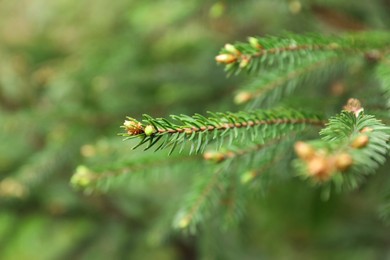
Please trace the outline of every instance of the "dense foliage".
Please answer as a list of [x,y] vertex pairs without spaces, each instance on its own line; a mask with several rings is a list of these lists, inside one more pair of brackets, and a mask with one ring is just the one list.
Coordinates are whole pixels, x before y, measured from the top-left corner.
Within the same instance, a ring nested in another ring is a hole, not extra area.
[[126,0],[110,1],[15,1],[7,0],[0,3],[0,243],[0,259],[270,259],[330,259],[381,259],[389,256],[387,223],[390,213],[388,169],[389,165],[390,44],[390,2],[385,0],[347,1],[296,0],[286,1],[136,1]]

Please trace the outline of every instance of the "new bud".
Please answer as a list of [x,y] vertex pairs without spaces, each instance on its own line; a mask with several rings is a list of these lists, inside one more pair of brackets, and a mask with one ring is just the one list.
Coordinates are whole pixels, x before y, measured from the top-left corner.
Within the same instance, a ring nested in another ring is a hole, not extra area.
[[322,156],[316,156],[308,161],[307,166],[308,172],[310,176],[312,176],[321,181],[325,181],[329,179],[331,177],[332,171],[332,170],[326,157]]
[[224,154],[220,152],[212,151],[208,151],[204,153],[203,157],[205,160],[212,161],[216,163],[219,163],[225,160],[226,158]]
[[244,56],[243,56],[239,65],[240,68],[244,68],[247,67],[250,61],[250,59]]
[[362,133],[366,133],[371,132],[375,129],[373,129],[369,127],[365,127],[359,132]]
[[352,164],[353,164],[353,160],[351,156],[347,153],[343,153],[339,155],[338,155],[335,162],[336,166],[337,169],[343,172],[349,169]]
[[234,45],[230,44],[225,44],[224,49],[230,53],[235,55],[239,55],[241,54],[240,51],[238,51]]
[[247,102],[253,98],[252,94],[251,93],[246,91],[241,91],[243,92],[239,92],[234,98],[234,103],[237,104],[242,104]]
[[369,142],[369,137],[366,135],[359,135],[359,136],[355,138],[351,145],[352,147],[357,149],[364,148]]
[[217,56],[216,55],[215,60],[219,63],[229,64],[235,62],[237,60],[236,56],[235,56],[231,54],[221,54]]
[[155,128],[151,125],[149,125],[145,127],[144,131],[145,135],[149,136],[156,132]]
[[294,147],[295,151],[299,158],[303,159],[304,160],[310,160],[315,154],[315,150],[308,144],[304,142],[300,141],[299,141],[295,143]]
[[249,37],[248,40],[250,45],[254,48],[258,49],[262,49],[262,47],[259,42],[258,39],[257,39],[254,37]]
[[344,111],[345,110],[352,113],[357,117],[361,114],[360,113],[364,111],[363,106],[362,108],[361,104],[359,100],[354,98],[350,98],[347,103],[344,107]]

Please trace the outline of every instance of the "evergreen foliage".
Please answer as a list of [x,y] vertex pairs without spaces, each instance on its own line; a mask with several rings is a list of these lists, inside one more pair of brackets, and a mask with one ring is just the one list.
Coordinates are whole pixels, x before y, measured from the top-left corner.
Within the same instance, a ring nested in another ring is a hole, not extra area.
[[91,1],[5,1],[0,2],[0,181],[0,259],[321,259],[385,259],[389,256],[388,241],[390,214],[390,181],[388,177],[390,162],[390,2],[386,0],[352,1],[295,0],[281,1],[166,1],[97,0]]
[[173,123],[163,118],[156,119],[144,114],[144,125],[132,118],[124,122],[124,128],[128,131],[124,136],[131,138],[142,138],[137,147],[145,143],[149,143],[145,149],[149,149],[163,139],[160,143],[156,150],[164,149],[171,146],[170,153],[179,145],[181,145],[181,151],[188,140],[192,143],[191,147],[190,154],[194,151],[196,153],[202,152],[210,141],[214,141],[220,143],[216,147],[221,147],[223,142],[222,139],[228,139],[228,145],[232,144],[234,140],[240,139],[242,143],[246,139],[261,141],[269,136],[277,138],[288,132],[297,130],[307,125],[320,125],[323,123],[318,116],[305,113],[301,113],[293,110],[283,111],[256,111],[232,113],[213,113],[209,112],[212,116],[207,118],[199,114],[197,114],[192,117],[184,115],[177,116],[172,114],[171,118],[177,121],[179,124]]
[[364,180],[362,176],[375,172],[376,169],[386,161],[386,157],[389,149],[389,127],[384,125],[373,116],[363,115],[363,112],[354,113],[349,111],[344,111],[340,115],[330,118],[326,128],[322,129],[320,133],[322,140],[315,141],[310,144],[297,143],[296,150],[301,159],[299,166],[306,168],[301,175],[307,177],[314,177],[314,181],[323,181],[331,178],[334,182],[337,189],[340,191],[343,185],[349,188],[357,188],[360,183]]
[[[292,132],[297,135],[303,130],[302,125],[307,127],[324,124],[319,117],[289,109],[281,111],[249,110],[236,113],[213,113],[207,118],[199,114],[193,116],[181,115],[172,115],[173,122],[163,118],[154,118],[145,114],[142,123],[130,117],[124,123],[126,139],[141,138],[135,148],[147,143],[145,150],[157,145],[156,151],[170,147],[170,155],[178,145],[180,153],[188,142],[191,146],[189,154],[203,152],[211,142],[216,142],[216,152],[203,154],[205,159],[217,162],[228,161],[223,166],[214,170],[212,177],[200,176],[188,200],[184,202],[185,208],[179,211],[175,226],[181,228],[190,227],[194,233],[196,224],[200,223],[212,206],[217,207],[218,203],[233,185],[236,194],[242,193],[236,178],[238,169],[229,165],[238,157],[234,154],[245,155],[245,142],[266,150],[265,140],[278,140]],[[307,83],[308,75],[317,78],[312,72],[318,70],[319,74],[329,77],[337,66],[332,66],[336,59],[344,67],[353,66],[353,62],[349,61],[349,57],[369,60],[373,59],[379,64],[386,63],[377,67],[379,77],[383,76],[382,85],[387,87],[386,58],[382,58],[389,50],[390,37],[388,33],[374,33],[350,34],[342,37],[287,34],[283,37],[249,38],[249,43],[226,44],[215,60],[220,63],[225,64],[227,73],[238,73],[244,70],[251,72],[260,70],[258,82],[251,83],[259,88],[251,92],[241,92],[236,97],[236,103],[242,103],[257,97],[270,98],[276,105],[278,100],[290,94],[294,88]],[[339,192],[344,186],[350,189],[357,188],[367,174],[373,173],[379,166],[385,164],[389,149],[389,128],[371,115],[365,115],[359,100],[350,99],[341,114],[330,118],[327,126],[320,131],[321,139],[310,143],[297,142],[295,146],[296,153],[301,158],[294,163],[300,175],[325,186],[325,196],[329,197],[332,181]],[[230,211],[233,217],[242,215],[243,205],[239,195],[235,195],[226,207],[233,207]],[[233,144],[239,148],[241,144],[244,151],[228,152],[217,152],[222,148],[229,149]],[[249,165],[255,169],[261,165],[253,160]],[[385,87],[385,96],[389,93]],[[376,96],[382,96],[379,91]]]

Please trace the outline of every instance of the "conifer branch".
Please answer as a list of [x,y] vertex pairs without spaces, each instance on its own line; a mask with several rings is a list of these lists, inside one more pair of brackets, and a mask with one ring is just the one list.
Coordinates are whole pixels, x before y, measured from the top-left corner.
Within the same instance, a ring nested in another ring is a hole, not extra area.
[[99,186],[105,186],[105,183],[111,183],[114,178],[121,178],[125,175],[132,177],[147,171],[150,173],[153,169],[158,169],[160,173],[162,168],[172,168],[172,161],[175,161],[175,165],[184,164],[188,164],[200,158],[192,156],[187,156],[179,154],[172,157],[160,156],[156,154],[149,154],[136,159],[137,160],[126,161],[112,165],[101,166],[100,168],[92,168],[86,165],[79,165],[77,168],[70,181],[71,185],[76,188],[85,189],[95,189]]
[[280,67],[287,64],[292,65],[300,64],[303,58],[315,57],[319,53],[334,53],[338,55],[354,56],[363,54],[372,49],[382,49],[387,48],[390,41],[390,37],[387,33],[373,32],[352,35],[340,36],[341,37],[334,36],[306,35],[285,34],[283,37],[250,37],[247,43],[226,44],[217,57],[215,61],[226,65],[226,70],[229,74],[238,73],[243,70],[251,72],[260,70],[267,66],[271,66],[276,65]]
[[[197,224],[201,223],[211,212],[214,208],[219,208],[225,211],[225,218],[230,224],[240,218],[243,214],[243,201],[240,201],[239,197],[244,195],[248,188],[248,183],[253,182],[260,174],[264,173],[274,166],[276,161],[282,158],[286,151],[281,145],[274,145],[284,140],[278,140],[272,139],[264,145],[256,145],[252,146],[253,150],[249,149],[243,150],[235,156],[246,156],[253,153],[256,158],[252,160],[257,162],[250,164],[252,171],[244,170],[247,166],[240,160],[232,160],[236,157],[230,157],[219,164],[211,177],[209,176],[205,177],[203,173],[201,174],[183,203],[184,207],[179,210],[174,222],[174,227],[182,229],[188,229],[191,231],[195,231]],[[253,168],[256,164],[258,168]],[[234,165],[239,166],[235,169]]]
[[[201,153],[212,142],[216,142],[216,151],[204,153],[203,158],[216,163],[207,165],[215,169],[212,176],[199,175],[181,210],[177,214],[174,227],[193,230],[210,213],[211,209],[225,209],[229,220],[233,220],[242,213],[239,197],[247,185],[262,172],[276,166],[274,162],[291,152],[291,138],[288,137],[310,127],[324,125],[324,121],[316,115],[292,110],[256,110],[233,113],[209,113],[208,117],[198,114],[193,116],[183,115],[172,115],[168,118],[154,118],[145,114],[141,122],[128,116],[123,125],[125,139],[140,139],[135,148],[144,146],[145,150],[155,148],[155,150],[168,149],[170,154],[177,149],[182,150],[190,145],[189,153]],[[249,102],[260,103],[267,101],[271,103],[292,92],[297,86],[307,84],[312,78],[317,85],[322,78],[327,79],[350,65],[350,61],[362,61],[363,57],[371,66],[373,61],[379,64],[376,72],[382,81],[387,96],[389,92],[387,79],[388,69],[385,58],[389,49],[390,35],[386,33],[371,32],[341,36],[296,35],[287,34],[282,37],[249,38],[249,43],[226,44],[216,59],[219,63],[225,64],[228,73],[265,71],[258,80],[254,81],[242,90],[235,98],[237,104]],[[359,101],[352,98],[340,114],[331,118],[324,129],[320,131],[321,139],[308,142],[297,142],[294,147],[299,158],[294,161],[300,175],[318,184],[335,185],[337,189],[345,188],[355,188],[365,176],[375,171],[388,158],[390,128],[371,115],[365,115]],[[289,138],[288,142],[282,141]]]
[[251,144],[250,146],[243,148],[232,148],[227,150],[215,151],[207,151],[203,154],[203,158],[208,161],[213,161],[211,162],[219,163],[232,159],[236,159],[243,156],[254,153],[258,153],[261,150],[277,144],[284,140],[286,136],[283,137],[274,139],[271,139],[262,144]]
[[235,97],[235,103],[240,104],[252,101],[256,104],[263,104],[266,100],[272,104],[284,95],[292,93],[298,86],[308,82],[311,79],[315,79],[317,86],[320,78],[324,78],[328,79],[330,75],[342,71],[346,61],[344,57],[333,53],[323,55],[319,55],[319,57],[305,60],[300,64],[286,69],[271,71],[255,80],[247,86],[240,90]]
[[332,180],[339,190],[343,187],[354,188],[360,183],[365,175],[373,173],[380,165],[384,164],[388,155],[389,147],[389,127],[382,123],[373,116],[364,114],[362,108],[357,100],[351,99],[345,109],[342,113],[330,119],[326,127],[320,132],[322,139],[308,143],[300,142],[296,142],[295,149],[300,159],[296,163],[301,175],[306,178],[310,178],[316,182],[324,182]]
[[267,162],[260,166],[260,168],[254,168],[245,172],[241,177],[241,182],[242,184],[246,184],[252,182],[261,175],[276,165],[274,164],[284,157],[282,153],[279,153],[269,157]]
[[216,169],[211,178],[199,178],[193,189],[192,188],[193,193],[190,193],[186,200],[185,207],[179,210],[174,221],[174,227],[182,229],[186,229],[188,228],[193,232],[195,231],[196,225],[202,221],[205,216],[209,213],[208,208],[215,205],[220,197],[221,197],[226,188],[223,184],[223,180],[222,176],[226,171],[222,168]]
[[234,181],[227,189],[226,195],[222,198],[222,210],[223,218],[222,227],[227,228],[237,224],[239,220],[243,217],[245,211],[244,209],[245,201],[243,189],[242,185],[238,185],[241,183]]
[[34,190],[39,188],[41,184],[62,169],[68,165],[73,158],[73,155],[78,152],[79,144],[79,140],[75,137],[72,141],[65,144],[60,142],[51,142],[44,150],[32,154],[31,157],[26,160],[26,163],[19,168],[12,177],[8,177],[0,181],[0,197],[7,197],[22,198],[24,199],[34,192]]
[[197,114],[191,117],[186,115],[177,116],[172,114],[171,118],[175,121],[170,121],[164,118],[153,118],[145,114],[143,123],[129,117],[125,122],[123,127],[128,131],[124,135],[127,139],[136,138],[142,138],[135,148],[143,144],[148,143],[146,150],[158,144],[156,150],[171,147],[170,154],[180,144],[180,152],[188,141],[191,145],[190,153],[204,151],[206,145],[213,141],[219,142],[219,148],[227,138],[230,146],[239,135],[243,140],[248,134],[251,140],[258,138],[263,139],[268,136],[279,136],[289,131],[302,130],[306,125],[316,126],[320,126],[324,123],[318,115],[300,112],[293,110],[274,110],[270,111],[256,110],[258,111],[230,113],[213,113],[209,112],[211,116],[207,118],[201,115]]

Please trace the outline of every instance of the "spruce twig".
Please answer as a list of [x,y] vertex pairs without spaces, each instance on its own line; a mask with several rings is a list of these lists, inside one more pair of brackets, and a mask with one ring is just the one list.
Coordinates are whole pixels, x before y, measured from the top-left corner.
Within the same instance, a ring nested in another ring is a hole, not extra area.
[[[191,117],[184,115],[170,117],[176,121],[170,121],[164,118],[153,118],[144,114],[143,124],[131,118],[125,121],[124,126],[127,133],[122,135],[128,138],[142,138],[137,146],[148,143],[146,150],[159,143],[161,144],[155,150],[171,147],[170,153],[179,145],[181,145],[180,152],[187,141],[191,143],[191,152],[197,153],[203,151],[206,145],[213,141],[219,141],[221,145],[227,138],[230,145],[240,134],[249,134],[251,139],[260,138],[271,135],[277,136],[282,135],[287,131],[301,130],[307,126],[321,126],[325,122],[317,115],[290,110],[273,110],[269,111],[257,110],[258,111],[230,113],[210,113],[212,116],[207,118],[198,114]],[[133,129],[135,125],[137,129]],[[147,131],[152,128],[153,130]]]

